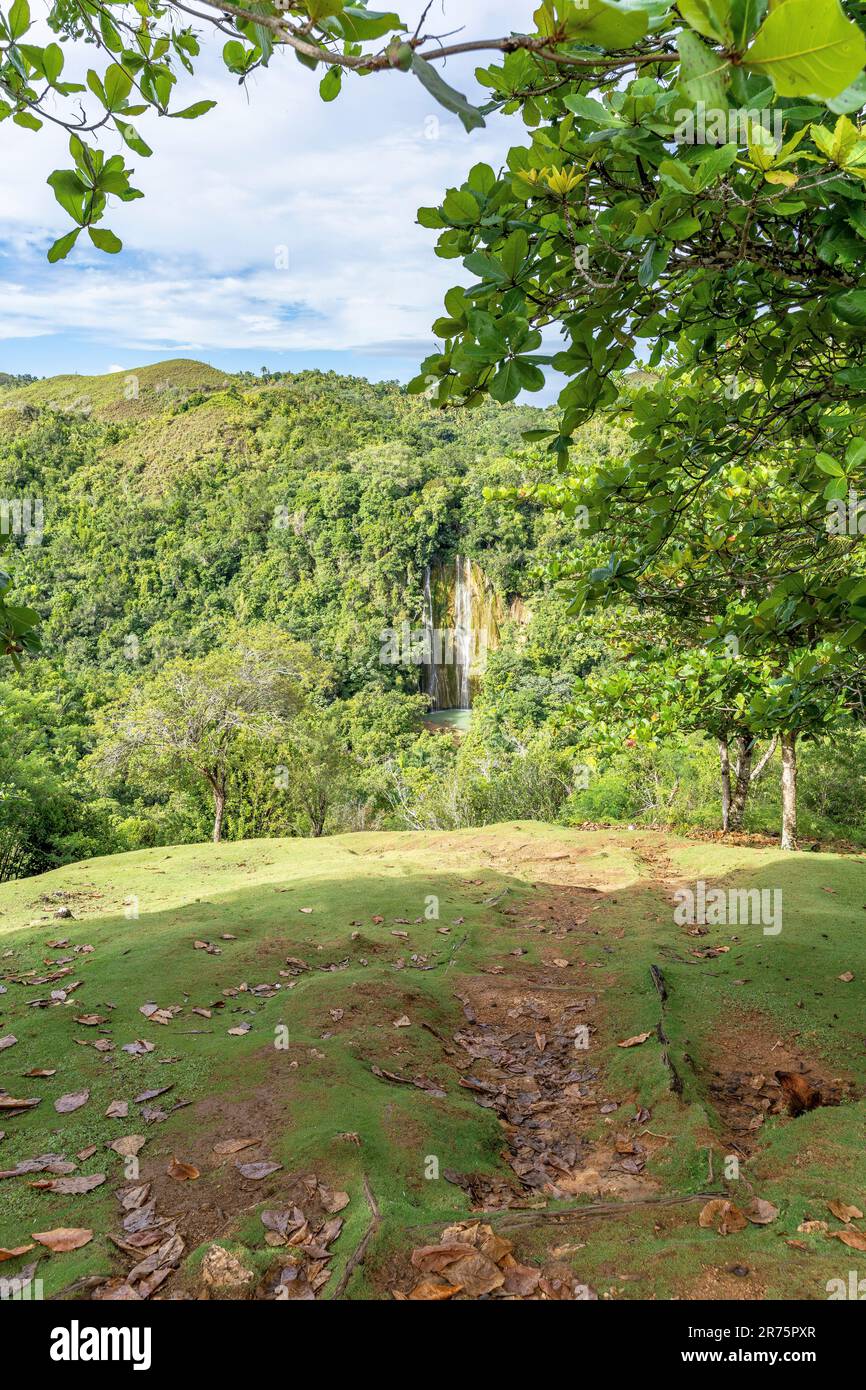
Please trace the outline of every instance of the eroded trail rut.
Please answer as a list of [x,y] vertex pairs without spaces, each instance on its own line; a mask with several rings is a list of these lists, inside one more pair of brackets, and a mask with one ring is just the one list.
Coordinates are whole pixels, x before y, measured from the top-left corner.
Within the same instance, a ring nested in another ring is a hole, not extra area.
[[[505,1140],[503,1156],[515,1175],[511,1182],[480,1175],[451,1175],[468,1191],[477,1207],[525,1206],[528,1198],[555,1199],[577,1194],[644,1196],[655,1188],[643,1175],[647,1150],[638,1137],[644,1118],[634,1104],[609,1097],[605,1089],[601,1055],[600,1004],[598,994],[561,983],[564,971],[544,968],[491,978],[482,976],[470,980],[459,996],[467,1023],[453,1038],[459,1050],[452,1060],[460,1074],[460,1084],[471,1091],[476,1103],[497,1113]],[[594,1137],[600,1120],[608,1122],[610,1136]]]

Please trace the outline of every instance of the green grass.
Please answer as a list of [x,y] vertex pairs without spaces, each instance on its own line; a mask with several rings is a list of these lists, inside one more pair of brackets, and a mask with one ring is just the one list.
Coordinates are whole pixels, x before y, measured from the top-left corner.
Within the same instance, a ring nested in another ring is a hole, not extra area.
[[[556,946],[573,962],[568,982],[599,995],[604,1019],[597,1042],[606,1094],[650,1109],[649,1129],[665,1137],[648,1168],[662,1193],[695,1193],[707,1187],[707,1147],[715,1145],[716,1190],[724,1152],[705,1078],[721,1032],[748,1033],[756,1017],[830,1074],[849,1078],[862,1095],[866,1072],[862,1007],[866,866],[859,858],[694,844],[645,833],[583,832],[521,823],[450,834],[370,834],[159,849],[95,860],[0,887],[0,1035],[14,1032],[19,1044],[0,1053],[0,1084],[12,1094],[44,1097],[36,1110],[1,1122],[0,1168],[47,1150],[71,1157],[92,1143],[99,1147],[78,1171],[108,1173],[108,1182],[86,1196],[66,1198],[34,1189],[24,1177],[0,1182],[0,1245],[26,1244],[30,1233],[61,1225],[88,1225],[96,1238],[79,1252],[42,1257],[39,1272],[51,1294],[85,1273],[120,1273],[127,1266],[106,1237],[119,1227],[113,1189],[124,1181],[121,1161],[104,1146],[121,1134],[144,1133],[141,1174],[155,1179],[162,1204],[177,1199],[188,1248],[180,1285],[192,1286],[202,1250],[216,1237],[261,1269],[271,1260],[255,1210],[259,1189],[239,1188],[231,1162],[212,1155],[214,1140],[262,1132],[267,1153],[289,1172],[310,1171],[352,1193],[334,1263],[336,1276],[369,1222],[361,1184],[366,1173],[383,1212],[381,1233],[349,1290],[353,1298],[375,1297],[392,1283],[409,1249],[470,1208],[457,1186],[424,1176],[429,1156],[460,1172],[505,1172],[499,1123],[462,1088],[435,1032],[447,1038],[462,1024],[461,981],[494,964],[515,968],[509,951],[522,945],[521,966],[551,958],[551,943],[539,929],[549,905],[585,885],[604,892],[585,923]],[[618,1297],[748,1296],[822,1298],[825,1281],[856,1267],[857,1253],[832,1240],[795,1234],[804,1215],[830,1220],[825,1201],[838,1197],[866,1208],[862,1155],[864,1104],[859,1101],[790,1120],[770,1119],[743,1173],[759,1195],[780,1206],[777,1222],[727,1237],[697,1228],[698,1204],[644,1209],[520,1232],[521,1256],[549,1260],[553,1246],[581,1246],[564,1257],[593,1287]],[[692,939],[674,924],[667,891],[651,881],[658,852],[668,857],[667,877],[782,888],[783,932],[767,938],[758,927],[724,927]],[[20,985],[8,979],[66,953],[46,943],[64,937],[95,950],[74,957],[74,976],[84,982],[68,1003],[41,1009],[27,1004],[63,984]],[[193,1101],[161,1124],[103,1118],[108,1101],[171,1083],[174,1089],[154,1104]],[[660,1007],[649,964],[662,967],[669,992],[664,1021],[685,1092],[675,1097],[656,1040],[625,1051],[615,1042],[656,1026]],[[229,988],[278,981],[285,988],[266,1001],[241,991],[207,1021],[190,1009],[211,1006]],[[435,1079],[446,1097],[378,1081],[370,1065]],[[104,1055],[75,1042],[99,1035],[73,1017],[101,1013],[117,1050]],[[163,1176],[172,1153],[201,1167],[199,1181],[175,1186]],[[167,1027],[149,1022],[138,1010],[147,1002],[184,1007]],[[58,1095],[88,1088],[90,1103],[68,1116],[54,1112]],[[278,974],[291,954],[313,967],[293,984]],[[154,1053],[131,1058],[120,1047],[140,1037],[156,1043]],[[730,944],[728,954],[699,962],[689,949]],[[261,1202],[279,1200],[279,1174],[261,1186]],[[73,910],[74,921],[54,920],[58,891]],[[50,1079],[23,1079],[32,1067],[57,1067]],[[195,939],[214,941],[220,956],[193,949]],[[738,1263],[750,1268],[749,1283],[725,1272]],[[610,1136],[610,1122],[598,1115],[593,1133]],[[438,920],[424,918],[432,898],[438,898]],[[785,1245],[784,1237],[804,1240],[808,1253]],[[253,1025],[245,1036],[228,1035],[242,1021]],[[32,1255],[3,1265],[7,1277]],[[285,1027],[289,1046],[274,1046]],[[392,1026],[405,1013],[412,1027]]]

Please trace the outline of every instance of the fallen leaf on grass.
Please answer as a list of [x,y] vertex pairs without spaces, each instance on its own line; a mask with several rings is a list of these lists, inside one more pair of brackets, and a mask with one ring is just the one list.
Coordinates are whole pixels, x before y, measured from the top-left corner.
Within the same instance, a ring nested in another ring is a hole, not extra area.
[[172,1156],[171,1160],[166,1170],[168,1175],[176,1180],[181,1181],[194,1180],[200,1177],[200,1172],[194,1165],[183,1162]]
[[113,1100],[109,1105],[105,1113],[105,1118],[127,1118],[129,1109],[128,1102],[121,1100]]
[[129,1157],[137,1155],[146,1142],[145,1136],[133,1134],[121,1137],[111,1142],[108,1147],[122,1157]]
[[626,1048],[642,1044],[651,1036],[651,1033],[649,1031],[633,1036],[617,1044],[619,1047]]
[[755,1197],[746,1206],[744,1214],[751,1224],[764,1225],[769,1224],[777,1218],[780,1210],[767,1200]]
[[17,1098],[6,1095],[0,1096],[0,1109],[12,1113],[17,1113],[38,1106],[41,1101],[41,1097],[29,1098]]
[[407,1297],[411,1300],[418,1301],[442,1301],[452,1298],[461,1291],[461,1286],[429,1279],[423,1281],[414,1288]]
[[82,1195],[94,1189],[105,1182],[106,1174],[96,1174],[88,1176],[62,1177],[30,1185],[39,1187],[52,1192],[67,1195]]
[[862,1219],[863,1213],[858,1207],[844,1203],[839,1199],[834,1199],[827,1202],[828,1210],[841,1221],[848,1223],[853,1220]]
[[63,1114],[70,1113],[80,1108],[88,1102],[90,1098],[90,1093],[88,1089],[77,1093],[68,1093],[58,1098],[54,1103],[54,1107],[57,1113]]
[[797,1227],[798,1233],[809,1234],[825,1234],[829,1229],[828,1223],[820,1220],[806,1220]]
[[248,1138],[244,1139],[232,1139],[218,1142],[213,1145],[213,1152],[222,1155],[230,1155],[241,1151],[246,1148],[258,1145],[263,1141],[259,1138]]
[[866,1251],[866,1233],[858,1231],[834,1231],[828,1233],[828,1238],[837,1239],[847,1246],[860,1251]]
[[25,1078],[29,1078],[33,1079],[37,1078],[41,1079],[48,1078],[56,1074],[56,1068],[52,1069],[40,1068],[34,1068],[29,1071],[22,1074]]
[[839,980],[846,983],[851,982],[855,979],[854,973],[850,971],[846,971],[838,976]]
[[60,1228],[40,1233],[32,1233],[33,1240],[45,1246],[53,1252],[58,1253],[73,1251],[82,1247],[91,1241],[93,1237],[93,1231],[85,1228]]
[[75,1022],[81,1025],[90,1027],[98,1025],[106,1021],[106,1017],[95,1014],[85,1014],[74,1018]]
[[173,1088],[173,1082],[171,1084],[161,1087],[143,1091],[138,1095],[133,1098],[133,1103],[140,1104],[144,1103],[161,1095]]
[[263,1179],[281,1168],[281,1164],[271,1162],[261,1161],[247,1164],[238,1163],[234,1165],[243,1177],[255,1181]]
[[17,1039],[14,1035],[10,1034],[0,1038],[0,1050],[6,1049],[17,1044]]
[[393,1021],[393,1026],[397,1028],[410,1027],[411,1023],[410,1019],[405,1014]]
[[699,1225],[705,1229],[715,1229],[719,1234],[726,1235],[745,1229],[747,1223],[747,1219],[743,1212],[733,1203],[725,1199],[711,1199],[701,1210],[699,1217]]
[[14,1258],[29,1252],[36,1247],[32,1244],[10,1249],[0,1247],[0,1262]]

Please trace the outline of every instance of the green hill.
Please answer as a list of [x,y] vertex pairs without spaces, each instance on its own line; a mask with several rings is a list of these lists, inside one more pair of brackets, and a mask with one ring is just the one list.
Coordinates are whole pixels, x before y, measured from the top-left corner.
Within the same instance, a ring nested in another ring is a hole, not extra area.
[[[408,1256],[478,1209],[526,1268],[521,1287],[585,1287],[613,1298],[826,1298],[825,1283],[849,1268],[864,1222],[842,1222],[827,1203],[866,1208],[862,1163],[864,1058],[857,981],[863,973],[863,860],[697,844],[646,834],[579,833],[526,822],[446,835],[346,835],[326,841],[278,840],[161,849],[94,860],[0,887],[2,1202],[0,1238],[9,1279],[35,1260],[47,1293],[91,1294],[103,1279],[122,1297],[126,1278],[155,1248],[163,1254],[132,1282],[159,1295],[198,1290],[215,1242],[236,1255],[257,1297],[268,1297],[285,1269],[289,1295],[362,1298],[411,1293],[422,1279]],[[785,911],[778,935],[751,924],[692,931],[673,922],[671,891],[699,876],[711,884],[781,891]],[[328,1252],[305,1234],[288,1246],[268,1213],[301,1204]],[[793,1119],[775,1072],[804,1075],[822,1103]],[[759,1219],[725,1235],[697,1218],[714,1196]],[[50,1254],[31,1237],[64,1226],[94,1233],[78,1250]],[[88,1192],[65,1194],[56,1164],[76,1165],[65,1177],[106,1176]],[[134,1161],[106,1147],[130,1134],[144,1138]],[[367,1230],[371,1240],[342,1290],[341,1278]],[[53,1155],[54,1172],[30,1165],[37,1156]],[[148,1183],[147,1205],[130,1205]]]

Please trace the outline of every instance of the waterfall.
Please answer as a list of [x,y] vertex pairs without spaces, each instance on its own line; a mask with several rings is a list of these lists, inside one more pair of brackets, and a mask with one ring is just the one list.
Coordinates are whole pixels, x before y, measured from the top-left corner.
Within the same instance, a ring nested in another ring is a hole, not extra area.
[[455,600],[454,660],[456,671],[457,695],[457,708],[466,709],[471,707],[470,675],[473,653],[472,598],[472,579],[471,560],[458,555],[455,559]]
[[424,651],[431,653],[430,664],[426,665],[424,670],[425,680],[425,692],[432,697],[432,708],[438,708],[437,669],[434,656],[435,622],[430,566],[428,564],[425,568],[424,581],[423,618],[424,640]]
[[504,605],[479,565],[461,554],[452,560],[431,562],[424,571],[422,618],[425,651],[421,683],[422,690],[431,697],[431,710],[471,710],[475,691],[485,668],[488,651],[498,646],[500,626],[505,616]]

